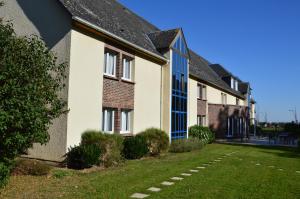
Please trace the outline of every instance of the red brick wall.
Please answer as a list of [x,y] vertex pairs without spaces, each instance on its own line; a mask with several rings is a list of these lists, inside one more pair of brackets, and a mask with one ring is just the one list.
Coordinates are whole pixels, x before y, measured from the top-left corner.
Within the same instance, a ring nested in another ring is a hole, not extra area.
[[234,116],[239,117],[243,117],[243,118],[248,120],[247,116],[248,108],[243,106],[228,105],[212,104],[208,104],[209,125],[209,127],[213,129],[216,133],[216,137],[218,138],[222,138],[226,137],[227,129],[227,121],[228,117]]
[[208,102],[205,100],[197,99],[197,115],[206,115],[207,110],[206,110],[207,108],[206,103]]
[[118,53],[117,59],[116,72],[116,77],[104,76],[103,81],[103,108],[115,108],[115,119],[114,121],[115,131],[118,132],[120,131],[121,113],[121,109],[125,109],[134,110],[134,82],[130,82],[123,80],[122,81],[123,65],[122,61],[125,56],[128,58],[134,59],[134,56],[126,52],[125,51],[109,45],[106,45],[106,51],[113,51]]

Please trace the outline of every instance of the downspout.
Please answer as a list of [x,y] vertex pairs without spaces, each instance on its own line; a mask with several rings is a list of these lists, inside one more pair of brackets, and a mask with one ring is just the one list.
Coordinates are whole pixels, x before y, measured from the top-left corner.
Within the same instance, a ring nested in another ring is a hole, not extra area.
[[161,75],[160,80],[160,130],[162,130],[162,73],[163,69],[162,71],[163,66],[161,64],[161,72],[160,77]]

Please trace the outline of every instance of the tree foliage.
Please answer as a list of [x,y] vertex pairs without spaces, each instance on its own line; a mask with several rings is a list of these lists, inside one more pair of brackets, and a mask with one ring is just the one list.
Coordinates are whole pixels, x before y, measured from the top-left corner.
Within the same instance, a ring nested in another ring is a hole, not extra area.
[[0,21],[0,162],[7,163],[12,160],[17,156],[23,153],[35,143],[45,144],[49,139],[48,130],[53,120],[65,112],[65,106],[66,102],[59,97],[59,93],[62,91],[65,71],[65,64],[57,64],[57,59],[54,55],[37,36],[23,37],[18,37],[15,33],[12,24],[6,24]]

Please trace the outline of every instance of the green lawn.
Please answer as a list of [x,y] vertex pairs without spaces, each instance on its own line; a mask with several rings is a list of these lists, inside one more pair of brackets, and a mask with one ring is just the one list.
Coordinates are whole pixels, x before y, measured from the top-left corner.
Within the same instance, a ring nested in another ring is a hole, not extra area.
[[[229,145],[213,144],[207,146],[200,151],[178,154],[167,154],[159,158],[153,158],[141,160],[127,161],[124,166],[86,174],[78,171],[70,171],[69,175],[61,178],[22,176],[12,177],[8,186],[1,193],[0,198],[107,198],[120,199],[127,198],[131,195],[136,192],[151,194],[150,198],[227,198],[256,198],[260,199],[265,198],[276,198],[280,199],[289,198],[293,199],[300,198],[300,173],[295,173],[300,170],[300,155],[289,148],[273,148]],[[184,177],[183,181],[175,182],[174,186],[166,187],[159,184],[163,181],[170,181],[169,178],[175,176],[180,177],[180,173],[187,172],[191,169],[213,160],[233,151],[237,152],[208,167],[189,177]],[[158,193],[151,193],[145,190],[152,186],[162,188],[162,191]],[[278,170],[281,167],[282,171]],[[268,167],[275,166],[275,168]]]

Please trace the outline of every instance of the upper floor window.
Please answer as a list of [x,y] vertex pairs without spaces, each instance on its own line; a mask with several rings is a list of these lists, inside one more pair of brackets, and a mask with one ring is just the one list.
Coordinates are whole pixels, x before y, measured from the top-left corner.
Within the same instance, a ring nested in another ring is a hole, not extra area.
[[221,100],[222,104],[227,104],[227,95],[225,93],[221,93]]
[[124,58],[123,61],[123,77],[121,78],[128,80],[132,80],[132,60],[128,59],[129,58]]
[[129,133],[131,129],[130,130],[131,126],[130,128],[131,124],[131,111],[127,110],[122,110],[121,115],[121,133]]
[[198,84],[197,89],[197,95],[198,99],[206,100],[207,98],[206,94],[207,94],[206,90],[206,86],[201,84]]
[[110,52],[106,52],[105,55],[105,60],[104,73],[105,75],[114,76],[115,78],[116,74],[116,70],[117,58],[117,54],[115,53]]
[[102,130],[105,132],[113,132],[114,130],[114,113],[115,113],[113,109],[103,109],[102,118]]
[[236,105],[240,105],[240,101],[237,97],[236,100]]

